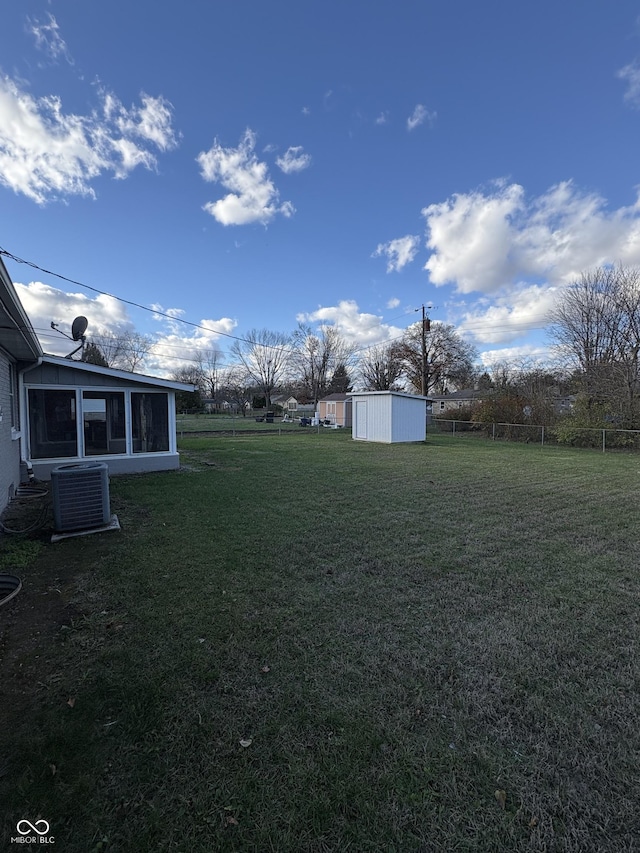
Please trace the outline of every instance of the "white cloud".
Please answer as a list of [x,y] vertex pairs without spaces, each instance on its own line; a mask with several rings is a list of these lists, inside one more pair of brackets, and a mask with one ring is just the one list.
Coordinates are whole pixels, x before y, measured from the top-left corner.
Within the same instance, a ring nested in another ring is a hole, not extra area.
[[545,346],[532,344],[484,351],[479,354],[480,361],[484,367],[489,368],[496,364],[503,362],[511,366],[517,366],[524,363],[535,363],[548,364],[551,360],[551,352],[550,348]]
[[308,154],[303,152],[303,146],[294,146],[288,148],[284,155],[276,160],[277,165],[285,174],[289,174],[302,171],[310,166],[312,157]]
[[178,144],[171,125],[171,105],[162,98],[152,98],[142,93],[142,106],[126,110],[115,96],[102,92],[102,111],[86,116],[63,113],[61,100],[53,95],[38,99],[19,89],[15,82],[6,77],[0,79],[0,183],[17,193],[22,193],[39,204],[76,194],[95,197],[92,181],[104,172],[112,172],[116,178],[125,178],[138,164],[152,170],[158,162],[147,146],[152,144],[164,151]]
[[300,322],[335,326],[342,335],[348,340],[359,346],[381,343],[391,338],[400,335],[402,330],[382,322],[382,317],[372,314],[359,312],[358,304],[353,300],[341,300],[337,306],[321,307],[312,312],[299,314],[296,319]]
[[126,306],[111,296],[101,295],[90,297],[80,293],[68,293],[40,282],[32,282],[28,284],[15,283],[16,292],[39,338],[44,351],[52,354],[65,355],[74,348],[73,342],[51,329],[51,322],[57,323],[62,331],[70,334],[71,324],[76,316],[85,316],[88,321],[87,337],[99,336],[109,332],[121,333],[127,331],[133,331],[133,325],[128,315]]
[[290,201],[279,204],[279,192],[269,177],[266,163],[258,161],[255,153],[256,135],[248,128],[236,148],[223,148],[217,139],[208,151],[200,153],[196,159],[201,168],[201,174],[205,181],[218,183],[230,191],[224,198],[205,204],[204,209],[223,225],[239,225],[257,222],[267,225],[278,213],[289,218],[296,211]]
[[62,57],[70,64],[74,64],[67,46],[60,34],[58,25],[54,16],[48,13],[48,23],[42,23],[36,19],[27,18],[28,25],[27,29],[35,38],[36,44],[36,48],[44,52],[51,61],[55,62]]
[[498,344],[511,341],[523,337],[529,333],[543,329],[548,324],[548,317],[557,296],[558,289],[552,286],[520,284],[505,289],[490,302],[484,298],[465,310],[456,324],[457,330],[467,337],[471,334],[478,344]]
[[[167,376],[172,374],[181,367],[193,367],[197,354],[216,350],[220,351],[220,335],[231,334],[238,324],[230,318],[212,319],[203,319],[198,322],[201,328],[193,329],[192,333],[184,324],[174,323],[166,318],[158,318],[167,323],[170,332],[156,334],[154,346],[147,357],[145,370],[157,375]],[[180,309],[167,309],[166,313],[173,313],[177,316],[185,313]]]
[[389,299],[386,305],[387,309],[394,309],[400,305],[400,299],[396,298],[393,298]]
[[407,120],[407,130],[411,131],[428,121],[430,125],[433,125],[437,117],[437,113],[435,112],[428,111],[425,106],[421,104],[417,104],[411,116]]
[[112,95],[109,99],[109,117],[115,119],[115,123],[124,138],[138,137],[153,144],[163,152],[176,146],[177,142],[176,137],[171,125],[172,116],[171,109],[171,104],[161,97],[152,97],[141,93],[142,107],[133,107],[127,112]]
[[455,195],[443,203],[430,205],[422,211],[427,223],[427,247],[433,251],[425,266],[434,285],[454,284],[459,292],[496,293],[522,279],[545,280],[552,284],[565,284],[586,268],[612,261],[630,265],[640,263],[640,199],[630,206],[609,211],[604,199],[593,193],[582,193],[569,181],[554,186],[537,198],[527,199],[523,188],[516,184],[498,183],[494,191],[486,194],[479,191]]
[[617,77],[625,81],[627,85],[627,89],[624,95],[624,100],[628,102],[633,106],[640,107],[640,65],[637,60],[620,69],[617,73]]
[[375,120],[375,125],[385,125],[388,121],[388,111],[382,111]]
[[387,272],[389,273],[394,271],[398,272],[407,264],[413,261],[418,250],[419,244],[419,237],[412,235],[408,235],[401,238],[397,238],[386,243],[378,245],[371,257],[385,256],[387,259]]
[[[99,344],[101,337],[111,334],[133,333],[137,331],[128,313],[127,306],[113,297],[104,295],[91,297],[78,293],[68,293],[39,282],[27,284],[15,283],[16,290],[26,312],[39,338],[44,351],[56,355],[68,355],[75,347],[74,343],[51,328],[51,322],[58,324],[61,331],[70,334],[71,324],[76,316],[83,315],[88,319],[87,340]],[[168,376],[181,367],[192,365],[196,352],[218,349],[221,336],[231,334],[238,322],[230,318],[200,320],[197,328],[190,328],[178,320],[185,314],[183,309],[167,308],[155,303],[151,308],[170,317],[165,317],[157,313],[154,318],[164,327],[152,337],[155,344],[145,360],[144,372],[153,375]]]

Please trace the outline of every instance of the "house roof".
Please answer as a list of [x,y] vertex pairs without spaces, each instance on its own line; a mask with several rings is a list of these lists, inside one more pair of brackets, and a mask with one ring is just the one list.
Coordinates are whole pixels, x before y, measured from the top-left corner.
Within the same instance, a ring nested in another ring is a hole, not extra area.
[[469,389],[463,389],[461,390],[445,394],[431,394],[430,398],[435,401],[450,400],[474,400],[486,397],[489,392],[487,390]]
[[19,361],[35,362],[43,353],[37,337],[18,297],[6,267],[0,257],[0,346],[14,358]]
[[319,402],[336,401],[344,401],[348,399],[349,395],[345,393],[340,393],[336,392],[328,395],[322,398]]
[[95,374],[110,376],[116,379],[123,379],[131,382],[160,387],[173,390],[192,392],[197,387],[191,384],[144,375],[122,370],[104,367],[66,358],[46,354],[42,358],[42,364],[49,364]]
[[417,400],[423,400],[423,401],[432,399],[433,398],[420,395],[397,391],[386,390],[384,391],[367,391],[349,392],[347,396],[349,397],[360,396],[372,396],[389,395],[409,398]]

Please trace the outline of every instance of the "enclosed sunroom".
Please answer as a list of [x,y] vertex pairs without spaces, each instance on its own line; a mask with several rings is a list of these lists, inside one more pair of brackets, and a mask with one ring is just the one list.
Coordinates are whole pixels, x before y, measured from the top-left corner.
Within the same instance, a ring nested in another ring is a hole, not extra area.
[[52,469],[61,464],[90,460],[107,462],[110,474],[165,470],[179,467],[176,439],[175,412],[175,391],[193,391],[190,385],[93,365],[52,356],[44,356],[39,363],[24,372],[22,382],[27,416],[26,461],[31,463],[36,477],[48,480]]

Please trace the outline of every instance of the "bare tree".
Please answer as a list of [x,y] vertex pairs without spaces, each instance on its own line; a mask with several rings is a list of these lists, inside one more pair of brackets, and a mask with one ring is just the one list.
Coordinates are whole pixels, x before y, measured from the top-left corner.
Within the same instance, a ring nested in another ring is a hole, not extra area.
[[145,358],[151,350],[154,343],[151,337],[135,331],[127,331],[120,333],[109,332],[95,337],[95,341],[109,367],[135,372],[139,368],[143,366]]
[[323,326],[316,332],[309,326],[301,323],[293,335],[294,354],[291,363],[291,367],[306,399],[315,404],[325,395],[332,376],[340,365],[347,367],[353,356],[354,346],[344,338],[335,326]]
[[248,375],[265,397],[267,407],[269,407],[272,393],[285,376],[290,356],[290,338],[286,334],[265,329],[252,329],[244,339],[234,341],[231,351],[238,359]]
[[215,398],[218,385],[218,381],[221,363],[223,359],[223,353],[218,349],[215,347],[203,350],[197,349],[194,355],[194,360],[199,372],[200,379],[199,383],[203,393],[211,399]]
[[94,337],[94,341],[100,350],[109,367],[116,367],[122,352],[123,346],[123,335],[112,332],[106,332]]
[[614,268],[599,268],[584,273],[560,295],[551,313],[551,334],[557,345],[587,376],[593,375],[601,365],[613,363],[616,349],[615,330],[620,312],[616,297],[617,283]]
[[[424,330],[421,322],[411,325],[406,331],[397,349],[404,363],[404,373],[410,385],[419,393],[422,387],[424,370],[424,394],[436,391],[442,393],[448,388],[453,387],[460,389],[471,383],[475,375],[474,362],[477,356],[475,347],[463,339],[456,331],[453,325],[432,321],[429,330]],[[424,360],[423,357],[423,335],[424,337]]]
[[365,351],[360,359],[360,372],[365,390],[381,391],[386,390],[399,390],[401,386],[399,382],[403,374],[404,367],[400,348],[394,343],[372,347]]
[[242,411],[243,416],[246,416],[247,409],[255,393],[255,388],[251,383],[251,378],[242,365],[237,365],[229,369],[221,379],[219,390],[219,398],[227,402],[233,409]]
[[638,392],[639,388],[640,320],[640,270],[612,265],[583,272],[559,297],[550,316],[552,324],[550,332],[561,354],[565,355],[581,379],[588,410],[595,404],[605,404],[612,416],[629,426],[638,422],[639,416]]
[[121,360],[124,369],[134,372],[143,366],[144,360],[152,348],[154,343],[151,337],[137,332],[125,333],[124,340],[124,345]]

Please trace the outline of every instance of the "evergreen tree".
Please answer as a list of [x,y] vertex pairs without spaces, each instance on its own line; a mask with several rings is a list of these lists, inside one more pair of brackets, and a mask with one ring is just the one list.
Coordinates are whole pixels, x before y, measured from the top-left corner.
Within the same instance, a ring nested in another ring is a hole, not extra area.
[[104,367],[109,367],[108,363],[99,347],[94,343],[91,342],[86,344],[83,350],[82,355],[80,360],[83,362]]
[[353,387],[345,364],[338,364],[335,369],[328,387],[327,392],[328,394],[337,393],[347,393],[351,391]]

